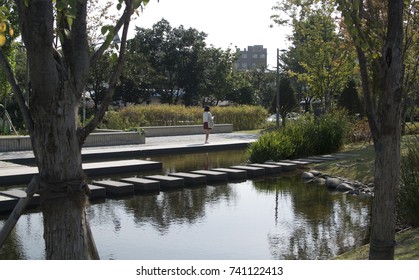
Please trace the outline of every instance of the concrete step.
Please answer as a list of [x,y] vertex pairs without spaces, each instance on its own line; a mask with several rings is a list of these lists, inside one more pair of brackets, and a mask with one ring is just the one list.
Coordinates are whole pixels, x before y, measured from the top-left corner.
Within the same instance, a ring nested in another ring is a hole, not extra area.
[[266,169],[265,170],[265,174],[270,175],[274,174],[278,174],[281,173],[281,169],[282,169],[280,165],[270,164],[264,163],[266,164],[257,163],[253,163],[255,164],[248,164],[248,166],[258,167]]
[[[141,160],[119,160],[117,161],[108,161],[89,163],[83,163],[83,169],[87,176],[92,176],[111,175],[120,174],[133,173],[151,170],[162,170],[162,163],[153,161]],[[34,175],[38,174],[38,167],[20,167],[18,168],[5,168],[1,170],[0,179],[0,186],[28,184]]]
[[0,194],[0,213],[3,212],[9,212],[13,211],[14,208],[18,202],[19,199],[17,198],[11,197],[4,195]]
[[[2,195],[4,195],[13,198],[21,199],[26,197],[27,195],[25,191],[21,189],[8,189],[10,190],[0,191],[1,196]],[[34,194],[29,204],[29,207],[36,207],[40,205],[40,195],[38,194]]]
[[197,171],[192,171],[192,173],[201,174],[201,175],[205,175],[207,179],[207,182],[223,182],[228,181],[228,178],[227,173],[223,172],[207,170],[195,170]]
[[297,168],[304,168],[309,164],[311,163],[307,161],[291,160],[283,160],[280,162],[287,163],[296,164],[297,166]]
[[163,190],[168,190],[182,188],[184,187],[184,180],[185,179],[176,177],[164,175],[151,175],[143,177],[146,179],[159,181],[160,183],[160,189]]
[[184,179],[185,187],[193,186],[197,186],[206,185],[207,181],[207,176],[205,175],[191,173],[181,172],[177,172],[175,173],[169,173],[168,176],[172,176],[182,178]]
[[137,192],[159,192],[160,190],[160,181],[156,180],[152,180],[143,178],[133,177],[129,177],[131,178],[123,178],[122,177],[121,182],[129,183],[134,185],[134,191]]
[[101,186],[99,186],[92,184],[88,184],[89,190],[90,188],[90,193],[88,196],[90,200],[99,199],[105,199],[106,197],[106,188]]
[[281,161],[279,162],[270,162],[270,164],[276,165],[281,167],[282,171],[292,171],[297,169],[297,165],[296,163],[292,163]]
[[244,166],[238,165],[236,166],[231,166],[230,168],[236,169],[243,170],[247,171],[247,176],[250,178],[258,177],[266,175],[265,174],[265,169],[260,167],[250,166]]
[[227,173],[227,176],[229,180],[242,180],[247,179],[247,172],[246,170],[242,170],[230,168],[216,168],[211,170],[221,172]]
[[127,183],[111,180],[104,180],[102,181],[93,181],[92,184],[95,185],[104,187],[106,190],[107,195],[113,196],[122,195],[133,195],[134,193],[134,188],[133,184]]

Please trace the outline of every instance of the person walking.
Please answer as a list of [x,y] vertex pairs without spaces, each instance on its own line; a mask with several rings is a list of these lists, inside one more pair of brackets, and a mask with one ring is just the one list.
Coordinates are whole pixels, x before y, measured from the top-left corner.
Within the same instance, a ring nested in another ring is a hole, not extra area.
[[208,142],[209,136],[209,134],[212,129],[214,125],[214,115],[213,117],[210,111],[210,107],[209,106],[205,106],[203,116],[203,126],[205,133],[205,144],[210,143]]

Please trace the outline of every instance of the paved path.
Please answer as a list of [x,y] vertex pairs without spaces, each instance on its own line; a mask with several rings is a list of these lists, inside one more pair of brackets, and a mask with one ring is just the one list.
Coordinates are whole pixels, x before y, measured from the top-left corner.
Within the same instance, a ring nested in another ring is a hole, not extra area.
[[[97,160],[102,158],[108,160],[113,157],[135,155],[166,154],[180,153],[188,151],[195,151],[197,152],[205,150],[207,151],[229,149],[236,147],[244,147],[255,141],[260,136],[256,133],[234,132],[230,133],[211,134],[209,140],[209,144],[204,144],[205,135],[186,135],[176,136],[154,137],[148,137],[145,144],[136,145],[114,146],[92,147],[83,148],[82,153],[84,160]],[[0,171],[5,168],[9,169],[22,167],[26,165],[34,163],[34,156],[32,151],[16,151],[14,152],[4,152],[0,153]]]

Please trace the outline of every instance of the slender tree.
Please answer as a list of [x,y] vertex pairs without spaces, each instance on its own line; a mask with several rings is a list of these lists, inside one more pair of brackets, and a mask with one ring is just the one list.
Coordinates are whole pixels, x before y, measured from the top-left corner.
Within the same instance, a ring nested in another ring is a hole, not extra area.
[[401,128],[401,108],[403,93],[403,14],[404,0],[372,1],[358,0],[354,1],[338,0],[338,4],[344,18],[344,23],[357,51],[366,111],[373,139],[375,151],[375,195],[373,201],[369,259],[394,259],[396,210],[396,201],[397,193],[400,183],[400,150]]

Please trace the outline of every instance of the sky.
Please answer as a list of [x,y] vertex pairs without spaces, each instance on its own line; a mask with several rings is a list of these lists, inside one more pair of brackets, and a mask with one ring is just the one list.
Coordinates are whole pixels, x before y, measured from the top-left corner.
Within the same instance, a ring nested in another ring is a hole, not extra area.
[[[286,40],[286,35],[290,34],[290,29],[273,24],[273,22],[269,17],[274,14],[272,8],[278,0],[165,0],[150,0],[139,17],[132,22],[131,32],[134,37],[134,26],[146,28],[152,28],[152,25],[164,18],[169,22],[172,28],[178,27],[182,25],[186,28],[194,28],[207,34],[207,46],[212,45],[217,48],[227,49],[229,46],[233,49],[238,48],[242,49],[255,45],[262,45],[267,48],[268,56],[268,68],[276,68],[276,49],[286,49],[289,45]],[[272,23],[274,27],[270,27]]]

